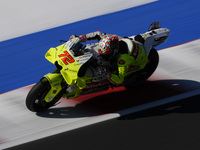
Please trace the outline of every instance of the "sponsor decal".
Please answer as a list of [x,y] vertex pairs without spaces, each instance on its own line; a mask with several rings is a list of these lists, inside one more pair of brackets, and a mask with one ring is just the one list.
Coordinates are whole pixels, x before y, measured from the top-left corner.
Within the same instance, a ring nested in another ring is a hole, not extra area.
[[56,94],[57,90],[55,90],[54,89],[53,94]]
[[125,62],[122,58],[120,61],[119,59],[119,64],[124,65],[125,63]]
[[65,70],[73,72],[78,72],[75,70],[71,70],[73,69],[66,68]]
[[50,99],[54,98],[51,96],[49,97],[48,98],[48,102],[52,100]]
[[104,81],[96,82],[89,83],[85,86],[88,86],[83,90],[90,89],[99,87],[109,84],[107,83],[111,83],[107,80],[102,80]]
[[55,85],[54,83],[54,86],[58,86],[59,84],[60,83],[56,83]]
[[138,55],[138,45],[133,42],[134,46],[134,47],[130,55],[134,57],[136,59]]

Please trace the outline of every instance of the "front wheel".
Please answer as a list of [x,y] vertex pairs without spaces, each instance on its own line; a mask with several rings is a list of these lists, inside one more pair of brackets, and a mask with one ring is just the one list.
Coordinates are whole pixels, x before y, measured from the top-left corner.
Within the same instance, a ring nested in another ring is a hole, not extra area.
[[49,108],[55,104],[62,96],[62,95],[60,92],[51,102],[47,103],[44,99],[44,98],[50,89],[51,88],[49,83],[47,82],[49,81],[44,82],[40,81],[39,82],[35,84],[28,94],[26,98],[26,107],[31,111],[36,112],[40,112],[45,110]]

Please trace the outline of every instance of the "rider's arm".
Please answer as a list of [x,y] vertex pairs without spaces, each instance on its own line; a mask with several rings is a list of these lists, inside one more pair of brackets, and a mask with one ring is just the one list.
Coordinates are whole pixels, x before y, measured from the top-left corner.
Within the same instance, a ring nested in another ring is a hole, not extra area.
[[102,36],[106,34],[107,33],[103,33],[99,31],[94,32],[90,33],[80,36],[82,39],[85,39],[85,41],[88,40],[98,40],[99,41],[102,37]]
[[69,39],[73,39],[77,37],[81,38],[81,42],[85,42],[91,40],[95,40],[99,41],[105,34],[106,36],[106,33],[103,33],[99,31],[95,31],[97,32],[94,32],[86,34],[79,36],[78,36],[75,34],[71,35]]
[[129,54],[122,54],[119,59],[117,64],[118,68],[118,73],[116,74],[112,74],[111,72],[111,77],[110,75],[109,81],[115,85],[119,86],[120,85],[124,82],[124,78],[126,77],[128,73],[128,69],[129,67],[132,63],[133,61],[134,63],[134,59],[133,57],[128,55]]
[[125,76],[127,71],[127,67],[123,66],[119,66],[118,69],[118,73],[119,71],[118,75],[114,74],[111,73],[111,75],[109,79],[109,81],[113,84],[117,86],[121,85],[123,83],[124,79]]
[[131,57],[127,54],[122,54],[124,55],[121,55],[119,59],[117,64],[118,68],[118,73],[116,74],[112,74],[111,72],[111,75],[109,79],[109,81],[115,85],[119,86],[120,85],[124,82],[124,79],[127,74],[129,64],[130,65],[132,61],[133,60],[128,57]]
[[[96,40],[100,41],[102,37],[106,35],[111,35],[107,33],[102,33],[101,31],[97,31],[95,32],[90,33],[80,36],[82,39],[85,39],[85,41],[90,40]],[[119,39],[123,39],[121,38],[123,37],[119,36],[118,35]]]
[[[75,34],[70,36],[70,39],[72,39],[76,37],[77,37],[81,38],[81,42],[87,42],[85,41],[95,40],[100,41],[103,36],[106,35],[110,35],[107,33],[103,33],[99,31],[95,31],[97,32],[93,32],[79,36],[78,36]],[[123,37],[119,37],[120,39]]]

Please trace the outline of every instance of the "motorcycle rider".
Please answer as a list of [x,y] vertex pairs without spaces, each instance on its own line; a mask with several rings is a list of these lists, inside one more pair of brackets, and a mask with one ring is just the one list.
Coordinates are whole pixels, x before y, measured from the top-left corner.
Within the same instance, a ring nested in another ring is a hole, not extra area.
[[[101,74],[103,74],[107,77],[110,82],[116,86],[118,86],[122,84],[126,76],[132,73],[142,69],[144,68],[147,62],[148,58],[148,52],[143,46],[141,42],[134,40],[140,38],[142,39],[141,35],[136,36],[135,39],[123,38],[119,36],[100,32],[101,31],[99,31],[91,33],[80,36],[81,40],[81,42],[84,42],[90,40],[98,40],[98,51],[101,56],[102,57],[104,62],[113,62],[109,65],[103,65],[107,67],[99,67],[97,71]],[[71,35],[70,39],[71,39],[78,36],[75,35]],[[112,68],[116,68],[117,66],[117,71]]]
[[[125,77],[144,68],[146,66],[148,59],[148,54],[151,48],[156,45],[156,46],[159,45],[159,40],[166,40],[169,35],[163,36],[165,37],[156,41],[155,41],[156,33],[153,32],[154,29],[156,29],[160,28],[160,22],[153,22],[149,28],[149,29],[150,30],[144,34],[135,35],[137,36],[130,38],[126,37],[122,37],[112,34],[103,33],[99,31],[86,34],[80,36],[74,35],[70,36],[70,40],[71,39],[78,37],[81,39],[81,42],[84,42],[92,40],[97,40],[98,42],[98,51],[102,59],[102,66],[98,67],[96,71],[100,74],[105,75],[110,82],[111,83],[116,86],[123,84],[124,80]],[[150,32],[149,31],[152,31],[152,33]],[[79,94],[76,95],[79,96]]]
[[[95,40],[99,41],[95,47],[90,51],[95,51],[95,48],[99,48],[97,50],[101,57],[103,59],[98,63],[103,65],[92,70],[97,72],[97,74],[106,76],[106,77],[114,86],[118,86],[122,84],[124,80],[125,77],[130,74],[144,68],[147,62],[148,58],[148,54],[147,50],[143,47],[141,43],[132,39],[125,38],[115,35],[104,33],[103,33],[99,31],[91,33],[80,36],[81,42],[85,42],[88,40]],[[81,88],[85,86],[84,83],[84,77],[82,81],[80,76],[77,81],[77,83],[68,94],[64,94],[66,95],[64,96],[68,98],[66,99],[79,97],[81,93]],[[72,39],[79,37],[75,34],[69,37]],[[139,34],[135,39],[142,38]]]

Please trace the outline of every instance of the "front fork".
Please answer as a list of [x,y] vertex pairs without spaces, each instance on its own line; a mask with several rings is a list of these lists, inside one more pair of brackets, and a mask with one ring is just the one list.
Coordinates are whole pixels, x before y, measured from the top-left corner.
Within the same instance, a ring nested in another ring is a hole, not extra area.
[[62,90],[67,86],[62,84],[65,82],[63,82],[64,80],[61,74],[57,73],[49,73],[45,75],[41,80],[41,82],[45,82],[48,81],[50,85],[51,88],[50,89],[46,95],[44,99],[47,103],[51,102],[61,91]]

